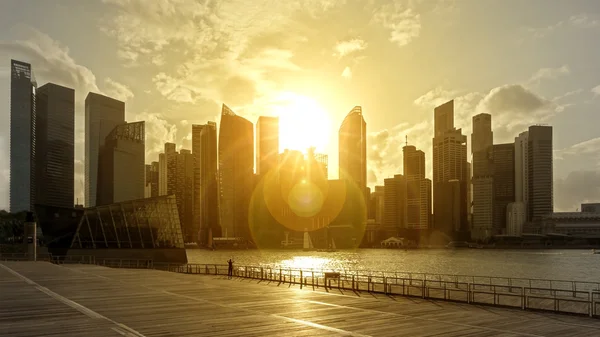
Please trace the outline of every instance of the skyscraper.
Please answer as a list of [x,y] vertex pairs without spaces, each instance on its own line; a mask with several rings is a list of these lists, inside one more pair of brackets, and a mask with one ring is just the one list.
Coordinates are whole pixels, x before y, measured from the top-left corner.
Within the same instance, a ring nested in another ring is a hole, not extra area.
[[528,221],[535,221],[553,212],[553,145],[552,126],[533,125],[529,127],[528,134],[528,194],[527,217]]
[[472,117],[473,125],[473,131],[471,139],[473,160],[472,167],[473,208],[472,231],[471,235],[473,239],[479,240],[483,240],[493,235],[493,216],[494,212],[493,199],[493,186],[494,182],[493,161],[493,145],[492,118],[490,114],[482,113]]
[[176,144],[168,142],[164,144],[164,152],[159,155],[159,195],[171,195],[176,193],[176,187],[177,183],[176,178],[176,172],[177,166],[176,162],[177,158]]
[[197,242],[198,229],[195,225],[193,219],[194,195],[194,159],[191,150],[181,149],[176,156],[176,201],[178,209],[184,242]]
[[[366,165],[366,123],[363,117],[361,106],[356,106],[349,112],[343,121],[339,130],[339,175],[340,179],[346,179],[351,181],[357,185],[360,189],[366,193],[367,170]],[[369,199],[365,195],[365,200]]]
[[509,210],[509,204],[515,202],[515,147],[514,143],[509,143],[505,144],[497,144],[493,146],[494,183],[493,188],[493,234],[506,234],[507,228],[507,213]]
[[96,196],[95,201],[97,205],[103,205],[144,198],[145,174],[145,121],[126,123],[117,126],[106,136],[102,146],[99,151],[98,162]]
[[11,90],[10,113],[10,212],[31,211],[35,202],[36,184],[35,158],[36,134],[36,101],[35,96],[36,84],[30,64],[15,60],[11,60]]
[[431,210],[432,206],[431,201],[431,181],[425,178],[425,155],[423,151],[417,150],[415,146],[407,145],[403,147],[404,169],[404,176],[406,180],[406,214],[406,227],[409,229],[418,229],[423,230],[429,228]]
[[75,122],[74,103],[75,91],[71,89],[51,83],[47,83],[36,90],[36,144],[35,148],[36,156],[36,191],[35,202],[39,204],[58,207],[72,208],[74,204],[74,126]]
[[405,177],[399,173],[392,178],[384,179],[384,191],[383,221],[382,228],[386,237],[397,236],[399,235],[400,230],[406,228],[407,218],[406,186],[407,186]]
[[218,188],[217,171],[218,166],[217,155],[217,127],[215,122],[209,122],[204,125],[192,125],[192,151],[194,158],[194,221],[196,228],[199,232],[199,244],[205,245],[210,242],[209,237],[220,235],[219,224]]
[[275,117],[259,116],[256,126],[256,173],[261,176],[270,171],[275,169],[278,163],[279,153],[279,118]]
[[90,92],[87,96],[85,102],[85,207],[92,207],[97,205],[96,201],[98,181],[98,161],[100,149],[104,144],[105,139],[117,126],[125,123],[125,103],[102,95]]
[[512,235],[521,235],[524,223],[527,221],[527,210],[529,190],[529,180],[528,169],[529,163],[528,152],[529,146],[528,144],[529,132],[525,131],[515,137],[514,148],[515,194],[515,201],[507,206],[507,234]]
[[145,192],[145,197],[148,198],[156,197],[159,195],[158,192],[159,165],[159,163],[155,161],[150,164],[146,164],[146,169]]
[[469,170],[467,160],[467,140],[460,129],[454,128],[454,107],[453,100],[434,108],[434,118],[435,122],[433,144],[433,188],[434,198],[433,202],[434,220],[434,227],[441,231],[463,237],[468,230],[468,178]]
[[223,104],[222,108],[218,147],[220,195],[220,218],[223,235],[229,237],[239,237],[250,238],[248,219],[248,209],[254,183],[254,135],[253,124],[247,120],[235,114],[230,108]]

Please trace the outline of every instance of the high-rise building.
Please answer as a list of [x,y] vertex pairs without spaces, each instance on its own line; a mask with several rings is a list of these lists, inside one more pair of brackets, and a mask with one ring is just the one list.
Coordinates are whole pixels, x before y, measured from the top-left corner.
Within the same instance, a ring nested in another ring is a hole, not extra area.
[[340,179],[346,179],[351,181],[357,185],[361,190],[366,192],[367,173],[366,164],[366,123],[363,117],[361,106],[356,106],[347,114],[342,123],[339,130],[339,175]]
[[318,170],[320,177],[321,177],[327,180],[328,178],[328,155],[320,153],[315,153],[315,147],[310,147],[307,152],[306,161],[309,165],[308,166],[309,171],[308,174],[315,174],[313,170]]
[[467,204],[468,194],[469,169],[467,159],[467,140],[460,129],[454,128],[454,107],[453,100],[434,108],[434,118],[435,122],[433,144],[433,197],[434,227],[438,230],[464,238],[468,229],[468,212],[469,208]]
[[431,206],[431,181],[425,178],[425,155],[423,151],[417,150],[415,146],[407,145],[403,147],[404,167],[404,176],[406,180],[406,227],[409,229],[418,229],[423,230],[428,228],[430,223]]
[[537,220],[547,215],[553,213],[553,145],[552,126],[533,125],[529,127],[528,134],[528,190],[527,221],[533,221]]
[[74,204],[74,127],[75,123],[74,102],[75,91],[69,88],[49,83],[38,88],[36,92],[36,144],[35,148],[36,156],[36,190],[35,203],[43,205],[68,208],[72,208]]
[[107,137],[117,126],[125,123],[125,103],[102,95],[90,92],[87,96],[85,102],[85,207],[93,207],[97,205],[96,201],[98,181],[99,153]]
[[373,219],[374,219],[376,224],[381,225],[383,222],[384,214],[385,190],[384,186],[375,186],[374,192],[372,192],[372,197],[374,200],[374,215]]
[[217,174],[218,163],[217,156],[217,127],[215,122],[209,122],[204,125],[192,125],[192,152],[194,156],[194,190],[195,224],[199,231],[199,243],[204,246],[210,242],[209,237],[220,236],[219,213],[218,175]]
[[31,211],[35,202],[36,184],[35,156],[36,138],[36,83],[30,64],[15,60],[11,60],[11,89],[10,112],[10,212]]
[[278,164],[279,152],[279,118],[275,117],[259,116],[256,126],[256,173],[262,176],[268,172],[274,170]]
[[250,238],[248,219],[249,203],[253,191],[254,181],[254,128],[251,122],[235,114],[230,108],[223,104],[222,108],[218,147],[219,173],[220,199],[220,220],[223,236]]
[[171,195],[176,193],[177,179],[177,157],[176,144],[168,142],[164,144],[164,152],[159,155],[159,172],[158,191],[159,195]]
[[102,146],[99,150],[98,162],[96,196],[95,201],[97,205],[106,205],[126,201],[140,199],[144,198],[145,174],[145,121],[126,123],[117,126],[106,136]]
[[158,197],[158,187],[159,167],[159,163],[155,161],[150,164],[146,164],[145,167],[145,198]]
[[406,228],[407,218],[407,202],[406,198],[407,194],[406,188],[407,184],[405,177],[399,173],[392,178],[384,178],[384,202],[383,221],[382,228],[386,237],[396,236],[399,235],[400,230]]
[[510,204],[507,211],[507,234],[512,235],[521,235],[524,225],[527,220],[527,208],[529,197],[529,181],[528,168],[529,164],[528,151],[529,146],[528,144],[529,132],[525,131],[515,137],[514,148],[515,194],[515,202]]
[[491,114],[482,113],[472,117],[473,125],[473,131],[471,139],[472,156],[472,178],[473,200],[472,199],[473,211],[471,234],[472,238],[478,240],[483,240],[493,235],[493,217],[494,213],[493,198],[494,171],[493,170],[493,144],[492,119]]
[[176,156],[176,199],[182,232],[185,242],[196,242],[197,240],[199,228],[196,227],[193,220],[194,194],[194,160],[191,150],[181,149]]
[[507,218],[508,206],[515,201],[515,146],[512,142],[505,144],[497,144],[493,146],[494,183],[493,188],[493,234],[507,234]]

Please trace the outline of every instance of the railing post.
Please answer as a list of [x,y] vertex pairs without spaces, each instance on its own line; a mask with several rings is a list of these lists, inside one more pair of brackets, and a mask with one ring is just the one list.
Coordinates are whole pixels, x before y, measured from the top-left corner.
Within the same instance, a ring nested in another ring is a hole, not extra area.
[[300,289],[304,288],[303,287],[303,272],[304,271],[300,270]]
[[280,267],[279,272],[279,281],[281,284],[282,280],[282,271]]

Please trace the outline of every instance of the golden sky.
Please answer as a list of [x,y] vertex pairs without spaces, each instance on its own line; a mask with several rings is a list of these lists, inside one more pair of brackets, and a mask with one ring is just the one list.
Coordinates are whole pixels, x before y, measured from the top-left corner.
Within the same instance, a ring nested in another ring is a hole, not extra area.
[[[125,100],[127,121],[146,120],[148,162],[156,160],[164,142],[171,141],[184,148],[191,148],[191,124],[217,120],[222,102],[254,123],[259,115],[280,115],[282,120],[281,149],[316,145],[318,151],[329,154],[331,178],[337,178],[337,131],[344,116],[356,105],[362,106],[368,130],[369,185],[381,184],[385,178],[402,172],[402,150],[405,139],[425,152],[430,171],[433,106],[456,98],[456,124],[470,139],[471,117],[478,112],[492,113],[495,143],[509,142],[530,124],[547,123],[554,126],[555,150],[555,209],[574,209],[580,202],[600,200],[600,137],[598,112],[600,105],[600,49],[594,47],[600,37],[600,5],[597,1],[511,0],[397,0],[375,1],[327,0],[277,1],[115,0],[91,1],[65,0],[49,2],[8,0],[0,2],[0,101],[0,158],[8,158],[9,74],[10,57],[31,63],[39,85],[50,81],[76,89],[76,192],[81,199],[83,184],[83,101],[90,90]],[[8,160],[0,162],[0,210],[8,201]]]

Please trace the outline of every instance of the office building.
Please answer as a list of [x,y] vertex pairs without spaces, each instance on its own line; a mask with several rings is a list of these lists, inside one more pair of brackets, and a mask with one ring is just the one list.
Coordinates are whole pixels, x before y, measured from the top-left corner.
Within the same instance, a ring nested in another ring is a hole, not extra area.
[[380,225],[383,223],[384,214],[385,196],[385,190],[384,186],[375,186],[374,190],[371,194],[373,201],[373,219],[375,220],[375,224]]
[[339,130],[339,175],[340,179],[346,179],[351,181],[357,185],[361,190],[366,192],[367,171],[366,164],[366,123],[363,117],[361,106],[356,106],[347,114],[342,123]]
[[74,206],[74,130],[75,124],[74,101],[75,93],[73,89],[68,88],[51,83],[47,83],[36,90],[36,144],[35,148],[36,156],[36,191],[35,202],[42,205],[69,208]]
[[391,178],[384,179],[384,207],[382,228],[386,237],[398,236],[401,229],[406,228],[407,220],[407,202],[406,198],[407,194],[407,182],[404,176],[399,174]]
[[425,178],[425,155],[423,151],[417,150],[415,146],[407,145],[403,147],[404,169],[404,176],[406,180],[406,213],[406,228],[411,229],[425,230],[429,228],[431,210],[432,206],[431,199],[431,181]]
[[164,152],[159,155],[159,188],[158,195],[171,195],[176,193],[176,188],[177,184],[176,177],[177,161],[177,157],[176,144],[168,142],[164,144]]
[[469,207],[467,203],[469,196],[468,188],[469,174],[469,168],[467,160],[467,140],[460,129],[454,128],[454,104],[453,100],[434,108],[433,168],[433,196],[434,228],[448,234],[453,234],[456,239],[467,239]]
[[588,213],[600,213],[600,203],[585,203],[581,204],[581,212]]
[[37,85],[30,64],[15,60],[11,60],[11,85],[10,108],[10,184],[9,200],[11,212],[32,211],[35,202],[36,186],[35,154],[36,138],[36,101],[35,94]]
[[553,145],[552,126],[533,125],[529,127],[528,134],[528,190],[527,221],[533,221],[541,219],[545,216],[553,213]]
[[194,205],[195,209],[194,213],[195,225],[199,231],[199,244],[204,245],[208,244],[213,236],[221,236],[219,221],[219,207],[218,179],[217,170],[218,166],[217,153],[217,127],[215,122],[209,122],[204,125],[192,125],[192,151],[194,158]]
[[493,146],[494,183],[493,188],[493,234],[506,234],[508,221],[507,217],[508,205],[515,202],[515,146],[512,142],[505,144],[497,144]]
[[235,114],[230,108],[223,104],[222,108],[218,147],[219,173],[220,199],[220,216],[222,235],[226,237],[235,237],[250,238],[248,222],[248,210],[254,184],[254,133],[253,123]]
[[494,213],[493,198],[494,175],[493,166],[493,145],[492,118],[490,114],[482,113],[472,117],[473,125],[473,131],[471,139],[472,157],[472,191],[473,195],[472,206],[472,218],[471,237],[476,240],[485,240],[493,235],[493,217]]
[[98,181],[99,154],[100,150],[108,136],[117,126],[125,123],[125,103],[102,95],[90,92],[87,96],[85,102],[85,204],[86,208],[96,206],[96,201]]
[[193,220],[194,194],[194,160],[191,150],[181,149],[176,156],[176,189],[175,193],[183,235],[185,242],[196,242],[198,237],[199,228],[195,225]]
[[308,174],[313,176],[318,174],[318,176],[327,180],[328,178],[328,155],[320,153],[315,153],[315,147],[310,147],[307,152],[306,161],[308,164],[308,170],[309,170]]
[[126,123],[116,126],[105,138],[99,151],[98,162],[96,196],[95,201],[97,205],[103,205],[144,198],[145,176],[145,122],[140,122]]
[[274,170],[278,164],[279,152],[279,118],[275,117],[259,116],[256,126],[256,173],[260,176],[264,176],[266,173]]
[[146,177],[145,182],[145,198],[157,197],[158,195],[159,166],[159,162],[155,161],[145,166]]

